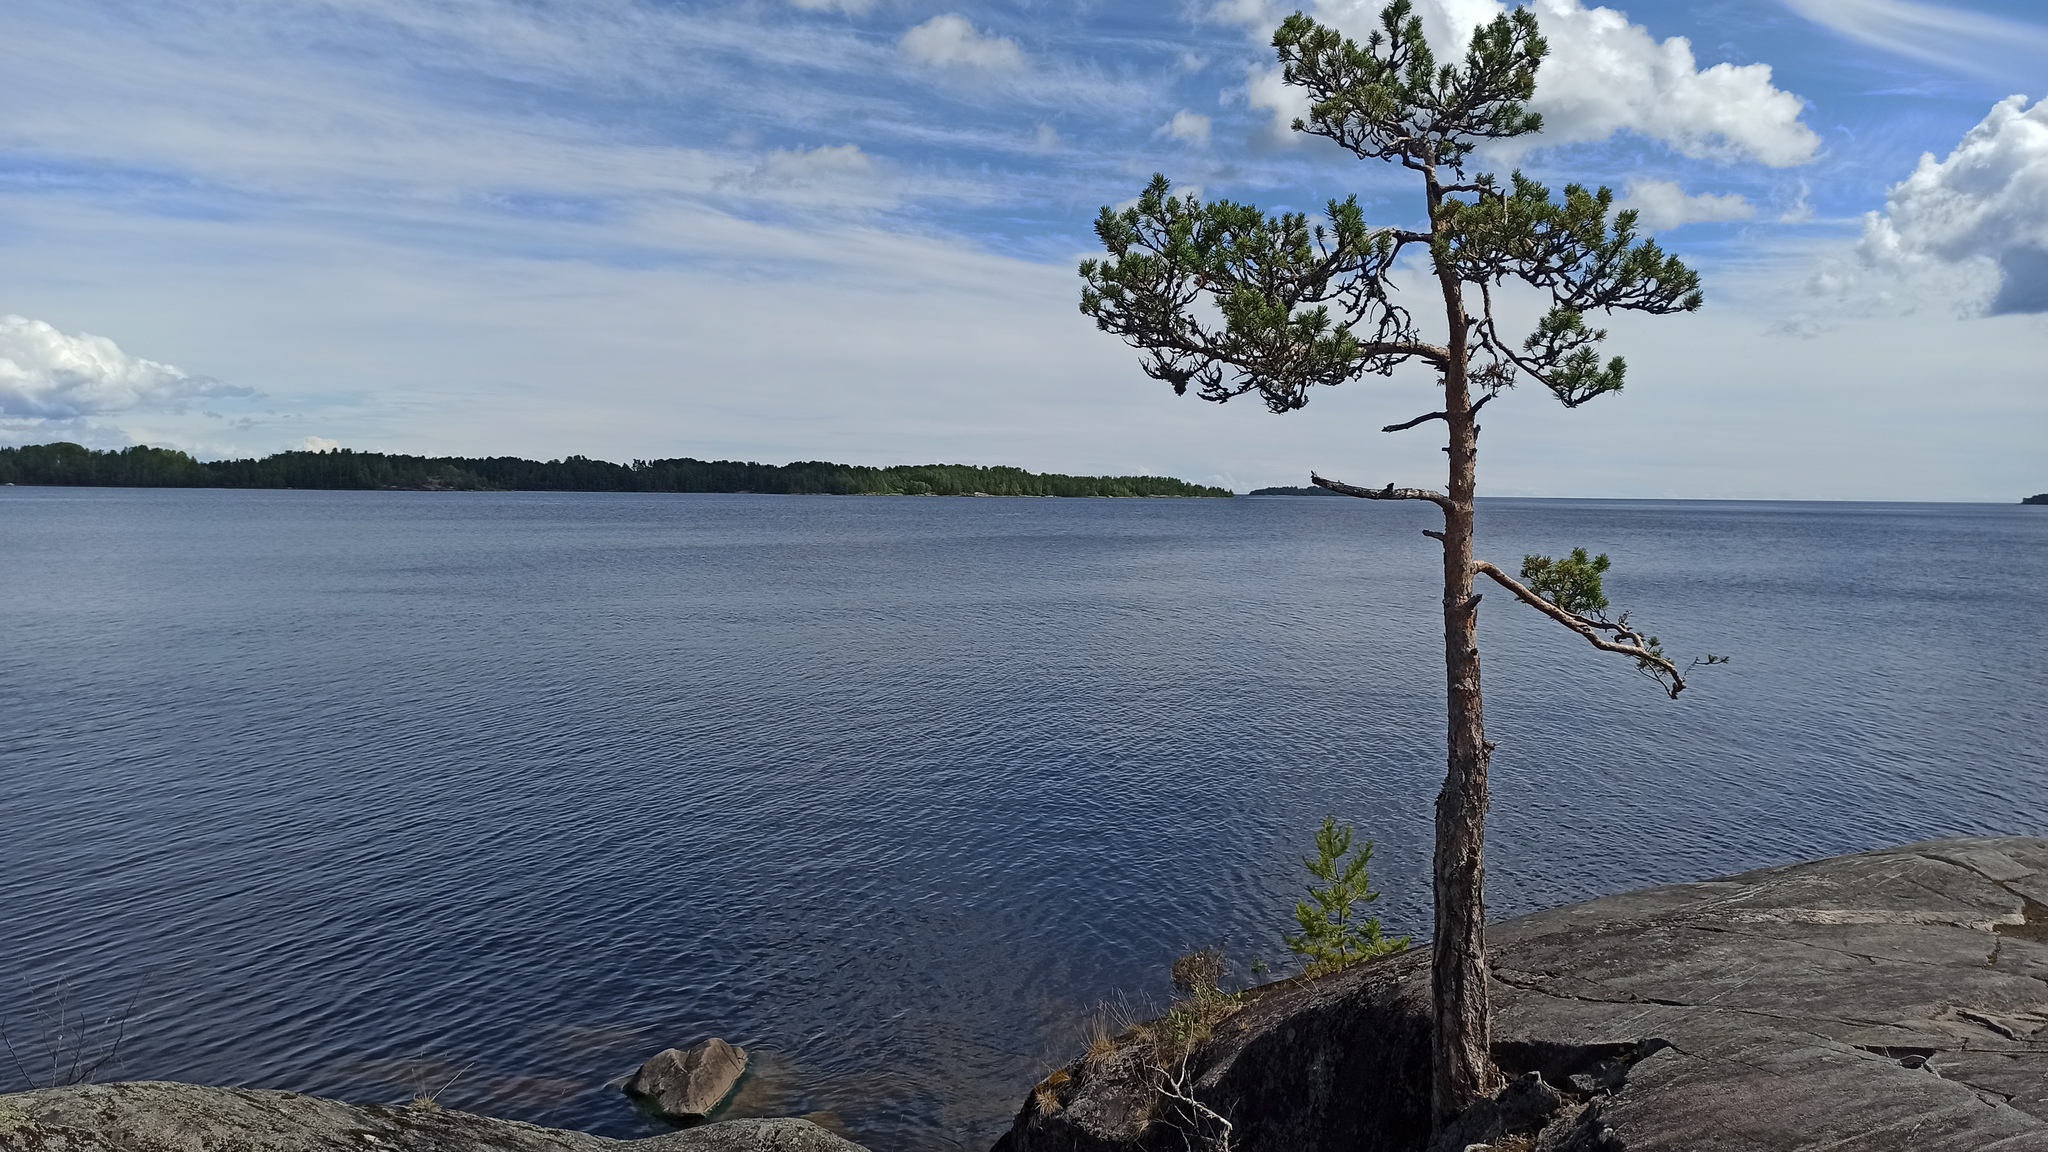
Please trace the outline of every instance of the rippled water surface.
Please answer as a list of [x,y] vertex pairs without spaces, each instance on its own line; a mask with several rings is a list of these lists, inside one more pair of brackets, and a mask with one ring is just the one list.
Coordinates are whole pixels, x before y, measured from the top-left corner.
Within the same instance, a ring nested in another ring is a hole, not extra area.
[[[659,1131],[614,1086],[655,1049],[716,1033],[756,1052],[738,1113],[820,1113],[879,1150],[987,1147],[1032,1082],[1070,1054],[1095,1013],[1157,1003],[1171,958],[1211,940],[1275,960],[1312,825],[1334,812],[1375,838],[1388,927],[1426,933],[1430,808],[1441,769],[1441,656],[1425,510],[1330,498],[1107,501],[0,489],[0,782],[0,1019],[20,1048],[60,996],[90,1023],[129,1011],[119,1075],[272,1086],[388,1103],[438,1089],[445,1105],[621,1136]],[[1483,553],[1504,563],[1581,544],[1615,556],[1610,594],[1679,651],[1732,654],[1674,703],[1621,663],[1494,594],[1481,610],[1496,775],[1489,894],[1498,916],[1632,887],[1938,835],[2048,831],[2048,509],[2011,507],[1497,501],[1482,509]],[[22,1086],[23,1070],[0,1061],[0,1090]]]

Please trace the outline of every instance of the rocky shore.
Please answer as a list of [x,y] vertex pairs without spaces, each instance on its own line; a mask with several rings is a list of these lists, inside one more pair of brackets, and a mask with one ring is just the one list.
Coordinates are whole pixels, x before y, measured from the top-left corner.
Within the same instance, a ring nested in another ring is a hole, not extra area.
[[0,1150],[7,1152],[445,1152],[863,1152],[858,1146],[802,1119],[744,1119],[714,1123],[646,1139],[623,1141],[447,1110],[430,1105],[360,1106],[283,1091],[209,1087],[167,1082],[129,1082],[48,1089],[0,1097]]
[[[2001,838],[1934,842],[1617,895],[1491,926],[1497,1063],[1515,1080],[1499,1101],[1482,1103],[1439,1147],[1551,1152],[1794,1152],[2048,1152],[2048,840]],[[1428,1147],[1429,983],[1426,952],[1418,950],[1322,979],[1255,988],[1180,1065],[1168,1062],[1138,1033],[1099,1045],[1031,1093],[997,1152],[1160,1152],[1218,1140],[1225,1119],[1234,1152],[1417,1152]]]
[[[1502,1152],[2048,1152],[2048,839],[1984,838],[1934,842],[1617,895],[1492,926],[1496,1060],[1513,1081],[1436,1141],[1438,1152],[1480,1146]],[[1178,1152],[1227,1145],[1236,1152],[1426,1152],[1428,1138],[1428,957],[1419,950],[1326,977],[1266,984],[1231,999],[1198,1042],[1163,1057],[1156,1027],[1105,1039],[1032,1090],[996,1152]],[[860,1152],[858,1146],[802,1120],[727,1120],[640,1141],[618,1141],[434,1108],[357,1106],[284,1092],[130,1082],[0,1095],[0,1152],[307,1152],[370,1148],[421,1152]]]

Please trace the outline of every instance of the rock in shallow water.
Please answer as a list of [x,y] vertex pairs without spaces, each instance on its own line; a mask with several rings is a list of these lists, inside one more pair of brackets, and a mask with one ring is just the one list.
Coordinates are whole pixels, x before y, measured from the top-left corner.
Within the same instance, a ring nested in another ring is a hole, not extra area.
[[623,1088],[629,1094],[647,1101],[665,1116],[683,1121],[708,1116],[732,1091],[747,1067],[748,1057],[745,1051],[715,1037],[686,1050],[670,1048],[649,1059]]
[[748,1119],[713,1123],[648,1139],[623,1141],[430,1107],[359,1106],[282,1091],[219,1088],[167,1082],[132,1082],[57,1088],[0,1096],[0,1152],[414,1152],[865,1152],[861,1147],[799,1119]]

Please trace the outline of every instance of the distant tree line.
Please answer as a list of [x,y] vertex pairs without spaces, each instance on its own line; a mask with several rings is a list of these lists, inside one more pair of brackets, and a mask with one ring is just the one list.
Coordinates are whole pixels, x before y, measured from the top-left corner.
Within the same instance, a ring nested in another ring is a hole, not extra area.
[[879,468],[815,461],[780,465],[681,458],[614,463],[577,456],[543,462],[511,457],[422,457],[346,450],[285,452],[258,459],[202,461],[180,451],[142,446],[100,452],[70,442],[0,449],[0,484],[147,487],[760,493],[773,494],[1118,497],[1229,497],[1230,490],[1154,476],[1091,477],[1036,473],[1016,468],[941,464]]

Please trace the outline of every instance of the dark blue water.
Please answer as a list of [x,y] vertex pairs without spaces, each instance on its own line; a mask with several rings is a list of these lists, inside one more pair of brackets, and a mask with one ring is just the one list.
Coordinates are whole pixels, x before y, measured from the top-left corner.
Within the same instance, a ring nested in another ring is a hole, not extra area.
[[[1431,800],[1442,771],[1441,667],[1428,510],[1331,498],[1101,501],[0,489],[0,1019],[20,1047],[57,1000],[92,1025],[134,1003],[117,1076],[276,1086],[381,1102],[435,1089],[449,1106],[623,1136],[657,1130],[613,1086],[653,1050],[716,1033],[756,1052],[740,1113],[822,1113],[879,1149],[984,1148],[1034,1080],[1069,1055],[1093,1016],[1158,1002],[1172,957],[1214,940],[1276,961],[1312,825],[1334,812],[1374,838],[1389,928],[1425,933]],[[1495,771],[1489,893],[1498,916],[1634,887],[1935,835],[2048,832],[2048,508],[1510,501],[1485,505],[1483,553],[1512,568],[1524,552],[1584,545],[1615,556],[1609,594],[1682,653],[1731,653],[1677,703],[1584,642],[1494,594],[1482,610]],[[41,1076],[0,1060],[0,1089]]]

